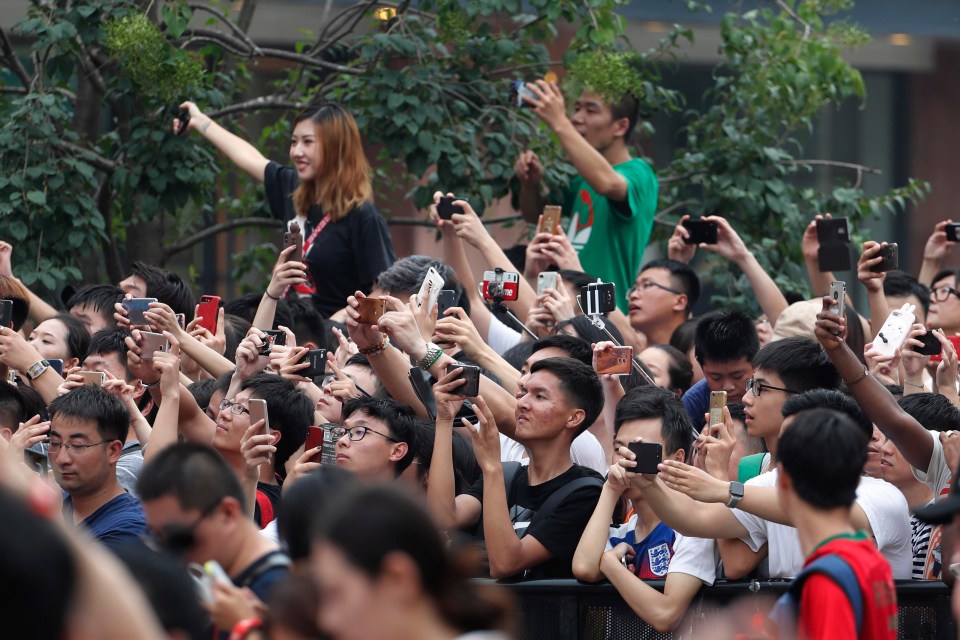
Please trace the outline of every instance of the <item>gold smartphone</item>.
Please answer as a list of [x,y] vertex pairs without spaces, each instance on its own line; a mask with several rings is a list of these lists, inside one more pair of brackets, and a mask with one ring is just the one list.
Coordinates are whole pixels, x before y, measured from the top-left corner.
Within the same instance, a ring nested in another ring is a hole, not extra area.
[[547,205],[544,207],[542,221],[537,231],[538,233],[545,232],[553,234],[556,233],[556,228],[560,223],[562,210],[560,206],[552,205]]
[[723,423],[723,410],[727,403],[727,391],[712,391],[710,397],[710,402],[709,425]]

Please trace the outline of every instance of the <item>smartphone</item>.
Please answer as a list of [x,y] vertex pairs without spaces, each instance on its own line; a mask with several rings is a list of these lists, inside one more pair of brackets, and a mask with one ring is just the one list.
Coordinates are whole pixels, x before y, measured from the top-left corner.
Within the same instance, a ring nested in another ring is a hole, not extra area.
[[446,372],[449,373],[454,369],[459,368],[463,368],[462,372],[455,380],[462,379],[466,379],[466,384],[462,385],[453,391],[457,394],[464,397],[475,397],[479,394],[480,370],[479,366],[457,363],[448,365]]
[[[960,353],[960,336],[946,336],[947,339],[952,345],[957,352]],[[930,362],[938,362],[942,361],[942,344],[941,346],[941,350],[938,354],[930,356]],[[930,335],[929,332],[925,335]]]
[[437,301],[437,306],[438,310],[437,315],[438,319],[444,317],[445,311],[450,308],[457,306],[458,300],[457,291],[445,289],[440,291]]
[[367,297],[358,300],[359,323],[365,325],[375,325],[386,311],[386,301],[380,298],[373,298]]
[[581,288],[580,293],[581,305],[585,315],[597,315],[611,312],[616,309],[615,288],[615,283],[604,283],[599,281],[588,285]]
[[184,329],[186,325],[186,318],[185,314],[181,313],[174,314],[178,325],[181,329]]
[[593,369],[600,375],[604,374],[615,375],[630,375],[632,368],[633,346],[616,346],[611,349],[602,351],[595,351],[593,354]]
[[299,224],[295,219],[289,223],[288,231],[284,233],[283,246],[284,250],[291,246],[298,247],[287,257],[287,261],[302,262],[303,254],[302,255],[303,237]]
[[320,462],[321,466],[336,466],[336,440],[333,434],[332,430],[340,425],[332,423],[328,423],[320,426],[322,440],[321,441],[322,450]]
[[47,359],[50,366],[62,377],[63,373],[63,359]]
[[484,299],[502,301],[514,301],[518,299],[519,295],[519,284],[520,278],[519,273],[513,272],[507,272],[500,270],[494,270],[492,271],[484,271],[482,276],[481,291]]
[[301,364],[305,362],[310,363],[308,367],[296,373],[305,377],[312,378],[318,377],[324,375],[327,361],[326,357],[327,349],[314,349],[307,352],[298,364]]
[[122,306],[126,309],[129,321],[132,326],[145,326],[149,324],[144,315],[145,312],[149,310],[149,304],[152,302],[157,302],[157,298],[133,298],[122,302]]
[[324,440],[324,431],[322,427],[318,426],[309,426],[307,437],[305,443],[305,451],[308,451],[312,449],[322,447]]
[[844,243],[832,242],[821,244],[818,250],[818,267],[820,272],[847,271],[852,269],[853,259],[851,245]]
[[948,241],[956,242],[960,242],[960,223],[950,223],[945,226],[946,237]]
[[197,315],[202,318],[199,325],[207,329],[212,334],[216,334],[217,320],[218,315],[221,304],[221,297],[213,295],[202,295],[200,299]]
[[937,337],[930,331],[916,338],[922,343],[922,347],[913,347],[913,351],[922,355],[936,356],[938,357],[938,361],[942,359],[942,345]]
[[177,117],[179,121],[179,126],[175,133],[176,136],[182,136],[186,134],[188,130],[188,126],[190,119],[190,114],[189,109],[183,108],[185,109],[180,109]]
[[552,289],[556,290],[558,288],[560,277],[559,273],[555,271],[546,271],[538,274],[536,293],[538,297],[547,289]]
[[838,218],[825,218],[816,220],[816,226],[817,236],[819,244],[840,243],[849,244],[850,240],[848,217],[840,217]]
[[632,471],[636,473],[656,474],[659,472],[658,466],[662,461],[662,445],[658,443],[636,442],[631,442],[627,444],[629,449],[635,456],[637,465]]
[[533,109],[534,105],[523,99],[526,97],[536,100],[536,96],[526,85],[526,81],[511,81],[510,103],[515,107],[525,109]]
[[286,333],[280,330],[263,330],[265,337],[264,342],[260,350],[260,355],[269,355],[273,346],[285,346]]
[[203,568],[206,575],[216,582],[226,585],[233,586],[233,583],[229,577],[218,562],[214,560],[210,560],[203,563]]
[[454,214],[463,214],[464,212],[462,205],[454,205],[453,202],[462,199],[455,196],[441,196],[440,200],[437,206],[437,212],[440,219],[446,220],[450,220]]
[[881,262],[871,268],[871,272],[886,272],[898,269],[898,247],[897,243],[890,243],[881,248],[879,255],[882,259]]
[[873,341],[873,348],[882,355],[893,356],[902,346],[909,334],[915,321],[915,305],[905,303],[901,308],[893,311],[889,315]]
[[537,233],[546,232],[552,234],[556,234],[556,227],[560,224],[562,212],[562,207],[555,205],[546,205],[543,210],[543,216],[537,229]]
[[3,299],[0,302],[0,327],[5,327],[12,328],[12,320],[13,300]]
[[155,352],[160,351],[168,351],[170,347],[169,343],[163,335],[163,334],[144,331],[141,331],[142,342],[141,343],[141,359],[146,360],[153,360]]
[[710,395],[709,425],[718,424],[723,423],[723,410],[727,403],[727,391],[712,391]]
[[270,434],[271,432],[266,400],[252,398],[248,400],[250,414],[250,425],[254,424],[263,418],[264,422],[263,434]]
[[416,297],[417,306],[427,314],[431,313],[437,302],[440,292],[443,288],[444,283],[444,279],[434,267],[430,267],[423,281],[420,289]]
[[718,244],[718,223],[713,221],[699,220],[686,220],[682,223],[683,227],[687,229],[689,236],[683,240],[687,244]]
[[80,371],[79,374],[83,380],[83,385],[102,386],[106,379],[106,374],[101,371]]
[[841,281],[832,281],[830,285],[829,295],[831,299],[829,310],[842,318],[845,317],[845,297],[846,293],[845,288],[845,282]]

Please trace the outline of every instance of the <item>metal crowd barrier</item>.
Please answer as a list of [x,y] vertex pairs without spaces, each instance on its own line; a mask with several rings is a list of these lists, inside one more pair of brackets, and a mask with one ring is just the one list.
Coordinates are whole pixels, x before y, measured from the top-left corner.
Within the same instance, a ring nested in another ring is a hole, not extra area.
[[[503,585],[512,592],[517,602],[518,640],[656,640],[700,638],[709,635],[708,631],[723,610],[734,601],[743,598],[775,599],[785,590],[788,581],[719,582],[713,586],[703,588],[691,604],[686,618],[674,634],[658,632],[633,613],[610,584],[583,584],[573,580],[543,580]],[[897,581],[897,592],[899,615],[898,639],[905,640],[957,639],[952,617],[950,588],[940,582]],[[664,581],[647,581],[650,585],[662,591]]]

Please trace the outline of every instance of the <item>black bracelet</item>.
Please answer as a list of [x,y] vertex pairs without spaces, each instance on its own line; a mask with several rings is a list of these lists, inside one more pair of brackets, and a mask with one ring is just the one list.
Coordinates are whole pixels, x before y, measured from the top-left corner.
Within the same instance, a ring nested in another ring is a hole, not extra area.
[[267,291],[265,291],[265,295],[270,298],[276,301],[280,301],[280,299],[282,298],[273,296]]

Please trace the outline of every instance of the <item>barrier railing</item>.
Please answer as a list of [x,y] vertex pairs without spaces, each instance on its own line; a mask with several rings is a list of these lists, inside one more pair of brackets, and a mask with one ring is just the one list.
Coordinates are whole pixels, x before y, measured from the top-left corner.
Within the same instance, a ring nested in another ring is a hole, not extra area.
[[[589,585],[570,580],[545,580],[504,585],[511,590],[518,602],[518,640],[654,640],[702,638],[710,636],[711,627],[715,628],[722,611],[734,601],[743,598],[755,598],[758,603],[773,600],[783,592],[788,581],[721,582],[711,587],[703,588],[691,604],[685,619],[674,633],[660,633],[633,613],[613,587],[608,584]],[[941,582],[897,581],[899,617],[898,638],[904,640],[957,639],[951,612],[949,588]],[[647,581],[650,585],[662,591],[664,581]]]

